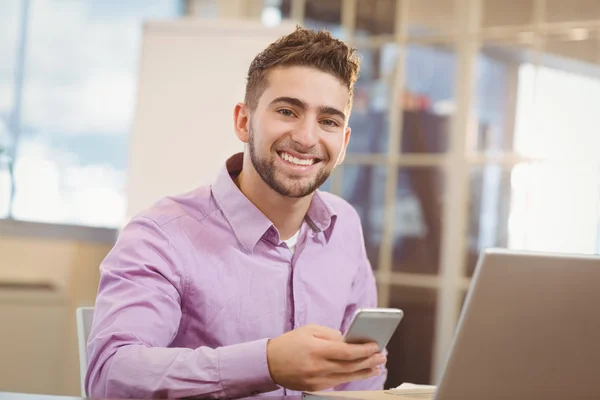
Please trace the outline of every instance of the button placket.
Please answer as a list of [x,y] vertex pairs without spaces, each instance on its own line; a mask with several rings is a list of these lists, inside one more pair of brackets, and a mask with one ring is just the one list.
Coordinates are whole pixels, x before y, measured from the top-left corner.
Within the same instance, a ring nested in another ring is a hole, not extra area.
[[291,258],[290,264],[290,268],[292,275],[292,294],[293,308],[290,323],[292,324],[293,330],[305,324],[306,320],[306,312],[302,287],[298,282],[298,264],[305,249],[311,240],[314,240],[318,234],[311,225],[310,229],[307,229],[302,232],[296,245],[296,250]]
[[306,231],[301,236],[296,246],[296,251],[293,256],[291,262],[293,290],[294,311],[293,319],[294,321],[294,329],[304,325],[305,321],[305,305],[303,301],[303,292],[298,280],[298,275],[299,271],[298,266],[302,254],[306,247],[310,237],[311,231]]

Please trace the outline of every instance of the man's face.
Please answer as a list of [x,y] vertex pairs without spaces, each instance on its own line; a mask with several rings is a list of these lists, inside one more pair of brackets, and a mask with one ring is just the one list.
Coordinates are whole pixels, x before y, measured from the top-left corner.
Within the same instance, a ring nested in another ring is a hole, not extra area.
[[349,95],[348,90],[340,81],[330,74],[312,68],[295,66],[275,69],[268,74],[268,84],[249,120],[248,150],[253,165],[259,175],[270,187],[281,195],[293,197],[303,197],[312,193],[325,182],[337,164],[343,160],[350,133],[347,127]]

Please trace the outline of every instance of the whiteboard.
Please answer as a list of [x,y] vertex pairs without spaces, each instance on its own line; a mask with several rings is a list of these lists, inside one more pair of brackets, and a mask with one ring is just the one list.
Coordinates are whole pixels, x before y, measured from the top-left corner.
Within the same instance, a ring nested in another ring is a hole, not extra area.
[[172,21],[155,21],[144,24],[135,110],[130,145],[127,191],[128,200],[127,219],[147,208],[163,197],[183,193],[202,185],[211,184],[229,156],[243,149],[243,145],[235,135],[233,120],[233,110],[236,103],[244,99],[247,70],[253,58],[276,39],[293,31],[296,27],[290,22],[274,27],[265,27],[257,21],[205,20],[191,18]]

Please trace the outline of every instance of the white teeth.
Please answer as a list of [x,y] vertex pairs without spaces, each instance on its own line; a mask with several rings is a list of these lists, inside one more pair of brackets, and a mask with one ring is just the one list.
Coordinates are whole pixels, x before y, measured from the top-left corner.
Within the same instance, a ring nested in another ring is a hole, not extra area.
[[280,155],[283,159],[291,163],[298,165],[308,166],[314,164],[315,159],[301,159],[294,157],[287,153],[281,151]]

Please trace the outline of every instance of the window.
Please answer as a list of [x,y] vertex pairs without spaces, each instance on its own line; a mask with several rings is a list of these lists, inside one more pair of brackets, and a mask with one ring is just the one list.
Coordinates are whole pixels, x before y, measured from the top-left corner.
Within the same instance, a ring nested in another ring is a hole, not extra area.
[[136,74],[143,20],[174,17],[182,13],[182,0],[132,0],[124,2],[109,0],[66,1],[54,0],[3,0],[0,15],[0,56],[4,61],[0,68],[0,216],[31,221],[109,227],[118,227],[124,218],[126,205],[125,189],[128,152],[128,134],[135,104]]

